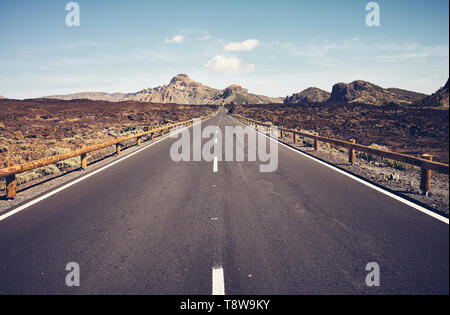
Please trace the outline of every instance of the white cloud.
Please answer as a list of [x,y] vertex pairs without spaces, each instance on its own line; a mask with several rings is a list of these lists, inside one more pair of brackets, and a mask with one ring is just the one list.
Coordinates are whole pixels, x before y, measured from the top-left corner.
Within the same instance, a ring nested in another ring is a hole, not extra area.
[[205,65],[209,72],[214,73],[238,74],[253,71],[255,67],[253,64],[243,64],[240,58],[232,57],[227,57],[220,55],[218,55],[213,58]]
[[409,44],[380,45],[378,47],[381,54],[376,57],[376,60],[381,63],[401,63],[399,62],[407,63],[414,62],[418,63],[422,63],[431,58],[439,58],[448,60],[449,54],[449,49],[448,45],[428,46],[421,45],[408,43]]
[[212,35],[208,35],[210,34],[203,36],[198,39],[204,41],[211,39],[212,37]]
[[244,51],[249,51],[253,49],[259,45],[259,41],[256,39],[251,39],[241,42],[233,42],[228,44],[224,46],[224,50],[227,51],[233,52]]
[[183,36],[179,34],[178,34],[176,35],[171,39],[167,38],[166,38],[164,42],[167,43],[180,43],[184,41],[184,36]]

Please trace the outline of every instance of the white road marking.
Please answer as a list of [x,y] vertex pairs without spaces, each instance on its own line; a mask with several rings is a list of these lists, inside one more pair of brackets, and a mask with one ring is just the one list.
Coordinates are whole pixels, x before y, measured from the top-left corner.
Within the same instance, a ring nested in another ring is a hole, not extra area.
[[223,108],[221,111],[221,115],[219,119],[218,126],[219,126],[223,116]]
[[214,157],[213,166],[213,171],[214,173],[218,172],[218,158],[216,157]]
[[225,295],[225,291],[224,274],[223,268],[220,266],[212,268],[212,295]]
[[[436,219],[448,225],[449,225],[449,219],[425,208],[408,200],[394,194],[384,189],[370,183],[362,179],[344,171],[332,165],[322,161],[299,150],[297,150],[275,139],[264,134],[252,127],[250,127],[257,132],[265,136],[271,140],[277,142],[281,145],[295,152],[315,161],[340,173],[369,187],[382,193],[415,209]],[[230,117],[238,122],[244,126],[248,126],[231,116]]]
[[[115,161],[89,173],[84,176],[77,179],[48,193],[12,210],[0,216],[0,222],[11,216],[30,207],[31,206],[56,194],[94,175],[120,162],[129,158],[142,151],[147,149],[160,142],[171,137],[167,136],[127,155],[122,158]],[[176,133],[180,132],[191,127],[193,127],[189,126],[179,130]],[[207,119],[206,121],[212,118]]]

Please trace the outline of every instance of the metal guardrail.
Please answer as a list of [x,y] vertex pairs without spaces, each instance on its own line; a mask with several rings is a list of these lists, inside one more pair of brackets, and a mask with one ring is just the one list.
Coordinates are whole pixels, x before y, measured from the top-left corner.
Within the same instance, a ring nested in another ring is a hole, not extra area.
[[[137,139],[136,145],[140,146],[142,138],[149,136],[153,141],[155,134],[159,133],[164,136],[165,131],[171,132],[172,129],[179,126],[188,126],[194,123],[195,118],[185,121],[160,127],[137,134],[121,138],[118,137],[114,140],[95,145],[84,147],[80,149],[63,154],[44,158],[34,161],[22,164],[15,165],[10,162],[7,163],[7,167],[0,170],[0,179],[6,178],[6,196],[8,199],[15,198],[17,194],[17,184],[16,175],[21,173],[69,159],[75,157],[80,156],[81,164],[81,169],[87,169],[87,155],[88,153],[100,150],[110,146],[116,146],[116,154],[120,155],[121,147],[121,143],[131,140]],[[200,119],[207,119],[213,115],[211,115],[200,117]]]
[[[314,149],[319,151],[319,141],[336,145],[348,149],[350,163],[353,165],[356,157],[356,151],[370,154],[416,166],[421,167],[421,179],[420,188],[425,195],[431,190],[431,172],[433,171],[445,174],[449,174],[449,165],[443,163],[432,161],[433,156],[428,154],[423,154],[421,158],[409,155],[382,150],[358,144],[357,145],[355,140],[345,141],[335,139],[321,136],[318,133],[312,134],[302,131],[278,127],[280,134],[280,138],[284,137],[285,133],[291,133],[295,144],[298,136],[309,138],[314,140]],[[245,123],[254,127],[263,126],[267,128],[271,127],[269,124],[260,122],[237,114],[232,115]]]

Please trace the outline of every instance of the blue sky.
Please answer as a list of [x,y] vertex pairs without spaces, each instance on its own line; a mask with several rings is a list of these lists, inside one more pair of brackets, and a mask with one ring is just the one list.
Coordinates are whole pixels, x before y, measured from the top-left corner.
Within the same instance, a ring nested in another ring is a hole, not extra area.
[[365,6],[370,1],[350,0],[281,0],[277,1],[255,0],[224,1],[202,0],[141,1],[91,0],[76,0],[80,7],[80,27],[68,27],[65,22],[68,12],[64,8],[69,1],[56,0],[48,1],[0,0],[0,95],[12,98],[26,98],[57,94],[92,91],[117,92],[132,92],[169,83],[170,78],[179,73],[186,73],[193,79],[216,88],[222,88],[235,83],[243,86],[253,93],[275,96],[286,96],[312,86],[330,91],[334,83],[362,79],[387,87],[398,87],[431,94],[446,83],[449,73],[449,2],[445,0],[379,0],[381,27],[367,27]]

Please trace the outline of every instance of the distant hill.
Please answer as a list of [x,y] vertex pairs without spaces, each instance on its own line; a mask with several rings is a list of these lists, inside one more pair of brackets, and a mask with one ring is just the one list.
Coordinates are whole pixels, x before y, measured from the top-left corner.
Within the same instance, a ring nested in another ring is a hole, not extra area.
[[381,106],[382,105],[389,104],[408,105],[413,103],[415,99],[421,97],[419,93],[397,89],[386,89],[366,81],[358,80],[348,84],[344,83],[339,83],[334,85],[332,91],[329,101],[334,102],[361,103]]
[[291,96],[286,97],[284,101],[285,104],[293,104],[303,102],[322,102],[326,101],[330,98],[331,94],[328,92],[315,87],[311,87],[304,90],[299,93],[294,94]]
[[427,107],[436,107],[449,108],[449,80],[448,80],[445,85],[441,88],[435,93],[422,99],[417,101],[413,104],[414,106]]
[[55,99],[65,100],[84,99],[96,100],[114,102],[122,101],[127,99],[127,94],[121,93],[114,93],[94,92],[81,92],[83,93],[78,93],[63,95],[56,95],[46,96],[42,98]]
[[404,96],[404,97],[412,102],[414,102],[423,99],[429,95],[421,93],[411,91],[402,89],[394,88],[389,88],[385,90],[387,90],[396,94]]
[[0,97],[0,99],[3,99],[4,98],[1,94]]
[[222,90],[215,89],[204,85],[191,79],[185,74],[179,74],[171,79],[170,84],[152,88],[144,89],[138,92],[125,94],[123,93],[104,93],[100,92],[80,93],[64,95],[56,95],[44,97],[44,98],[61,99],[65,100],[80,99],[102,100],[114,102],[130,100],[134,100],[142,102],[166,103],[179,104],[204,105],[210,104],[214,105],[239,104],[243,105],[250,104],[283,103],[282,98],[273,98],[265,96],[252,94],[240,86],[236,85],[232,85]]

